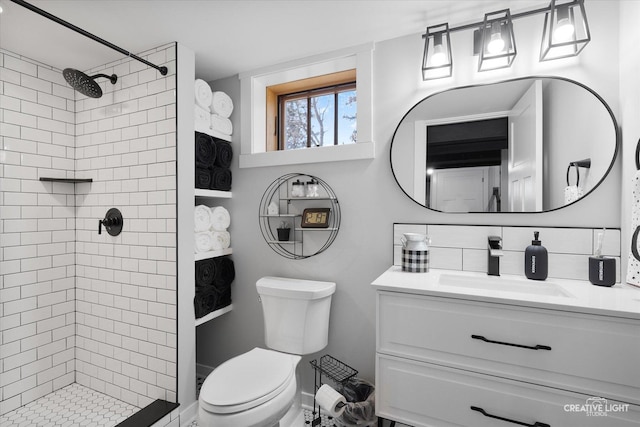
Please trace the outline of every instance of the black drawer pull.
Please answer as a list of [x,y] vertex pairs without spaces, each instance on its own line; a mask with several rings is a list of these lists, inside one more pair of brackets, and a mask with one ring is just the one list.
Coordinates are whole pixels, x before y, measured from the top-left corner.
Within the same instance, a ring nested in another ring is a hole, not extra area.
[[496,341],[487,339],[483,336],[477,335],[471,335],[471,338],[481,340],[488,343],[497,344],[529,349],[534,350],[551,350],[551,347],[544,345],[529,346],[525,345]]
[[529,424],[524,422],[513,420],[506,418],[494,415],[487,413],[484,409],[475,406],[471,406],[470,409],[479,412],[484,416],[504,421],[519,425],[530,427],[552,427],[548,424],[539,422],[535,422],[534,424]]

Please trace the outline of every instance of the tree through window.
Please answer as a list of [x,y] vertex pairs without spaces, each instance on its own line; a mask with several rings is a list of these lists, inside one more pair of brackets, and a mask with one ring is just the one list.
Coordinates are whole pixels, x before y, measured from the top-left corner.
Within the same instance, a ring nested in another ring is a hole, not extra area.
[[278,130],[278,149],[282,150],[350,144],[356,142],[357,132],[357,99],[355,81],[316,89],[281,95],[278,98],[279,123]]

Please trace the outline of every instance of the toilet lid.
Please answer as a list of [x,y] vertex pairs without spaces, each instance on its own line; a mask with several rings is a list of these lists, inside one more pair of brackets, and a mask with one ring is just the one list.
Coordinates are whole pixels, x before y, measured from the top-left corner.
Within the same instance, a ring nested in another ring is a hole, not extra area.
[[200,391],[200,402],[208,411],[216,413],[231,413],[246,410],[259,405],[275,397],[287,386],[294,376],[296,363],[291,355],[259,348],[255,348],[248,352],[228,360],[213,371],[206,379]]

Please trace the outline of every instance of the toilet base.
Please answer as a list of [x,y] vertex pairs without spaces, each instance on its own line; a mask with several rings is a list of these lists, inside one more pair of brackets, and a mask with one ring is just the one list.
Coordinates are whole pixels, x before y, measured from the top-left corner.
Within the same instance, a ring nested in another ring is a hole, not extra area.
[[304,411],[301,405],[296,405],[294,400],[294,403],[289,410],[283,417],[277,425],[277,427],[297,427],[304,426]]

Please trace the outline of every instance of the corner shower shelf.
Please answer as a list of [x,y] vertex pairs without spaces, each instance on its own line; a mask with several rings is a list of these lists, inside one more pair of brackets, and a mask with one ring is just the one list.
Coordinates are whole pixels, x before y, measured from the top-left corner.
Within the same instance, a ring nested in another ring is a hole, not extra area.
[[229,305],[214,311],[202,317],[195,320],[195,326],[198,326],[223,315],[229,312],[233,309],[233,305],[231,304]]
[[39,179],[40,181],[49,182],[70,183],[90,183],[94,180],[91,178],[64,178],[44,177],[40,177]]
[[198,261],[206,259],[214,258],[227,255],[231,255],[233,251],[232,252],[232,248],[226,248],[226,249],[204,252],[195,254],[195,261]]

